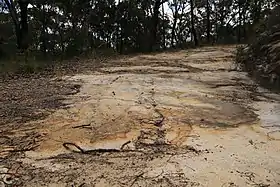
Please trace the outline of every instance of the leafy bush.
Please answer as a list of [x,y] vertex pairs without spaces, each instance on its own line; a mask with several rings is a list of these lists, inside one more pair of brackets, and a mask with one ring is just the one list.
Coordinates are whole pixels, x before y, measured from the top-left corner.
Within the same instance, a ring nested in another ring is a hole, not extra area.
[[253,76],[262,82],[264,86],[269,86],[280,87],[280,16],[280,5],[274,9],[269,17],[265,21],[265,26],[264,24],[265,29],[261,28],[263,32],[257,35],[251,43],[244,47],[245,46],[237,48],[236,61],[241,67],[249,72],[249,74]]

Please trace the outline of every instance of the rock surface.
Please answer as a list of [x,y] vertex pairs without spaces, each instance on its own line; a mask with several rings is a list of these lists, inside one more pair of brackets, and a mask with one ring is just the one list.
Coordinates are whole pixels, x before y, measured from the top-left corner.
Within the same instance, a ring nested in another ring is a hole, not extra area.
[[100,186],[196,186],[214,187],[253,186],[280,186],[280,118],[280,96],[258,87],[244,72],[237,71],[234,64],[234,46],[222,46],[220,47],[210,47],[178,52],[136,56],[109,62],[111,67],[105,66],[84,74],[78,74],[51,80],[78,85],[80,91],[75,94],[67,94],[63,100],[64,107],[56,109],[47,116],[22,123],[12,121],[2,127],[11,127],[6,131],[2,128],[0,140],[0,186],[67,186],[83,187]]

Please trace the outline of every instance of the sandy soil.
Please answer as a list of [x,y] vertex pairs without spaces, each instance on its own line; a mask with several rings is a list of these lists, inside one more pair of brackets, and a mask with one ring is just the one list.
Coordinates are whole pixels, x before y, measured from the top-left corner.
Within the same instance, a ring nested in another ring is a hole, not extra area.
[[[83,74],[53,79],[49,82],[64,82],[59,86],[68,89],[63,96],[64,100],[60,100],[64,107],[49,108],[47,116],[30,120],[21,121],[5,120],[0,131],[0,186],[72,186],[76,187],[105,186],[190,186],[230,187],[243,186],[275,187],[280,186],[280,96],[257,86],[244,72],[238,71],[233,62],[234,47],[224,46],[222,47],[210,47],[186,51],[136,56],[108,62],[104,66]],[[46,110],[46,104],[40,107],[33,114]],[[47,103],[55,101],[48,100]]]

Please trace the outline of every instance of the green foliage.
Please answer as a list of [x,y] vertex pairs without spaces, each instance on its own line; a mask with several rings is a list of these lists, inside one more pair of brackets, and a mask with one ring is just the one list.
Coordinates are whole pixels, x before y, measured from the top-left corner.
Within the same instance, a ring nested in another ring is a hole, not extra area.
[[266,86],[280,87],[280,46],[279,48],[280,40],[280,22],[279,15],[280,5],[273,10],[271,12],[270,16],[263,20],[262,27],[259,31],[263,31],[257,34],[246,48],[239,48],[237,53],[236,60],[245,70],[249,71],[251,75],[252,75],[261,81]]

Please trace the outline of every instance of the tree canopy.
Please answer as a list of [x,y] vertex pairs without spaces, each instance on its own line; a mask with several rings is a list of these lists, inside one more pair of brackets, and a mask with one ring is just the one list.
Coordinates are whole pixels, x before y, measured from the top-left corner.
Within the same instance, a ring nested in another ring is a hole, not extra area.
[[84,54],[89,54],[96,50],[113,50],[120,53],[146,52],[171,48],[184,48],[190,46],[203,44],[226,43],[243,43],[249,40],[251,36],[258,32],[265,18],[269,15],[271,11],[280,1],[274,0],[140,0],[53,0],[0,0],[0,57],[7,57],[11,56],[17,52],[30,51],[35,55],[46,57],[69,57]]

